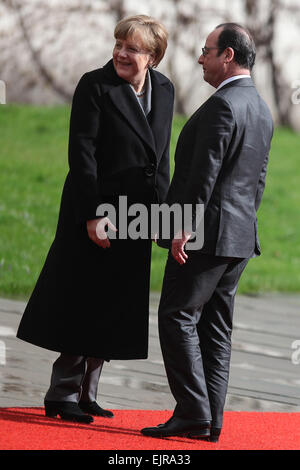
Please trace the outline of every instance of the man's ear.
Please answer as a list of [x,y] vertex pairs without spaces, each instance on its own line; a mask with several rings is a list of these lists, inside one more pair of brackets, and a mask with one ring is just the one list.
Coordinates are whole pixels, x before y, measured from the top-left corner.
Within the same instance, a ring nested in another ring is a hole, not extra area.
[[229,47],[227,48],[226,48],[224,52],[225,52],[225,63],[231,63],[229,62],[233,61],[235,52],[234,52],[233,48]]

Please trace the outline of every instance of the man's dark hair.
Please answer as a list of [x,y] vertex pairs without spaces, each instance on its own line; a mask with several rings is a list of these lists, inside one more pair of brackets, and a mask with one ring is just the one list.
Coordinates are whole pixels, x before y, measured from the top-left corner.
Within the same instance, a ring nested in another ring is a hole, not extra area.
[[223,27],[223,29],[219,36],[218,40],[219,56],[226,48],[231,47],[234,51],[234,59],[236,63],[242,67],[249,69],[251,71],[253,67],[255,62],[256,52],[255,44],[253,39],[250,33],[247,29],[240,25],[235,23],[225,23],[217,26],[216,29]]

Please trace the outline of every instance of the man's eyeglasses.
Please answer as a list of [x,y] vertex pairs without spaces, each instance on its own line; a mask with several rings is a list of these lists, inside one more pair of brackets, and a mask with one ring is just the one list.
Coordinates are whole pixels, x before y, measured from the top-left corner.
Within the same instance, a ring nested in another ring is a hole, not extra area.
[[209,50],[216,49],[220,49],[217,47],[208,47],[204,46],[202,49],[202,55],[205,56],[208,54]]

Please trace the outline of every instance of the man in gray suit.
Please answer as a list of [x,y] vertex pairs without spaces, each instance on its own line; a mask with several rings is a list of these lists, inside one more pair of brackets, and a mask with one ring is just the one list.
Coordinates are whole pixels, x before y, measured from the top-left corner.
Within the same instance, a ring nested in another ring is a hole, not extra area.
[[173,238],[166,266],[159,310],[159,329],[161,346],[167,375],[171,391],[176,401],[176,407],[170,420],[155,427],[145,428],[141,431],[144,435],[156,437],[185,436],[217,442],[221,431],[229,376],[233,307],[239,279],[249,259],[260,254],[256,214],[264,191],[267,163],[273,131],[272,118],[268,108],[257,92],[250,75],[255,59],[255,45],[249,32],[238,24],[228,23],[220,25],[208,36],[198,63],[203,66],[204,80],[218,89],[193,115],[184,126],[178,141],[175,157],[175,171],[167,198],[167,204],[204,204],[204,244],[200,250],[190,251],[184,248],[192,234],[182,231],[180,238]]

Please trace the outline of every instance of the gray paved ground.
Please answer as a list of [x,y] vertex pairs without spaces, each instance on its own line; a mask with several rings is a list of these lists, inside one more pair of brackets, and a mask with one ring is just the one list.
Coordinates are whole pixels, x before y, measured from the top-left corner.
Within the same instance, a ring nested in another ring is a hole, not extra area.
[[[292,362],[292,354],[297,363],[300,358],[300,296],[267,295],[258,297],[238,296],[236,302],[230,382],[226,406],[226,410],[289,411],[300,411],[300,365]],[[58,354],[31,345],[16,339],[15,334],[26,303],[22,302],[0,299],[0,407],[25,406],[43,406],[43,398],[48,386],[52,365]],[[101,405],[114,409],[172,409],[174,405],[173,398],[169,392],[157,335],[157,310],[159,295],[151,294],[150,336],[149,358],[145,360],[131,361],[112,361],[104,366],[100,383],[98,400]],[[292,343],[299,340],[298,350],[292,348]]]

